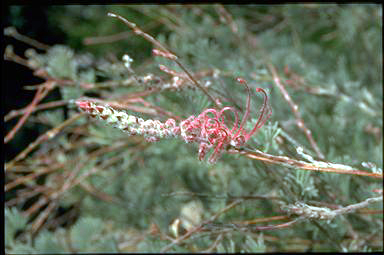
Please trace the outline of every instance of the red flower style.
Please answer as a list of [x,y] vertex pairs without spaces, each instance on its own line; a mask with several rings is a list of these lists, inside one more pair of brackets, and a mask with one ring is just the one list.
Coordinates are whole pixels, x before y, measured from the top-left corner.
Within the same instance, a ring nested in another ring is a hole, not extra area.
[[[272,113],[271,107],[268,103],[268,96],[264,89],[260,88],[256,88],[256,92],[261,92],[264,96],[264,101],[260,113],[260,115],[253,129],[248,132],[243,128],[249,116],[250,110],[250,90],[245,80],[241,78],[237,78],[237,81],[246,86],[247,94],[246,111],[240,124],[237,111],[232,107],[225,107],[219,111],[215,109],[211,108],[204,110],[198,117],[192,116],[180,123],[181,135],[186,142],[200,142],[199,151],[199,160],[203,160],[210,148],[215,148],[207,161],[214,164],[218,159],[225,148],[229,145],[236,147],[243,146],[257,130],[261,128],[269,118]],[[225,111],[229,111],[233,113],[235,117],[235,121],[231,130],[225,122]]]

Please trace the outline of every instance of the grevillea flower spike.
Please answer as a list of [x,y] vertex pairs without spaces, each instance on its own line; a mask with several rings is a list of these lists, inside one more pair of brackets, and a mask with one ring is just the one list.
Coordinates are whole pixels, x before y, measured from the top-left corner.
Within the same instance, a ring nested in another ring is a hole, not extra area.
[[[238,82],[246,87],[247,94],[246,111],[239,125],[238,112],[232,107],[225,107],[220,110],[212,108],[206,109],[196,117],[192,115],[177,125],[174,119],[169,119],[164,123],[157,120],[144,120],[128,114],[123,111],[118,111],[107,105],[99,105],[89,100],[77,100],[76,103],[81,110],[87,112],[92,117],[104,120],[109,124],[126,132],[130,135],[143,135],[147,141],[154,142],[162,138],[182,137],[187,143],[196,142],[200,143],[198,156],[199,160],[203,160],[210,149],[214,149],[208,160],[209,163],[215,163],[219,158],[221,154],[228,146],[239,147],[244,145],[256,131],[262,127],[272,114],[271,108],[268,102],[268,96],[264,89],[260,88],[256,88],[256,92],[263,93],[264,99],[257,122],[252,130],[248,132],[243,128],[250,114],[250,90],[245,79],[241,78],[237,78]],[[225,111],[233,112],[235,118],[232,129],[225,122]]]

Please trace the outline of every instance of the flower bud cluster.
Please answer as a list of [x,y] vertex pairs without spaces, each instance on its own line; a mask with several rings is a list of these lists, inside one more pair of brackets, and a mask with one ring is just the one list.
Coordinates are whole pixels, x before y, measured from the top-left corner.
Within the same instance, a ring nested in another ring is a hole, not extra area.
[[169,119],[164,123],[157,120],[145,120],[132,115],[130,115],[123,111],[119,111],[114,109],[108,105],[99,105],[94,102],[88,101],[79,100],[75,102],[79,108],[83,111],[87,113],[92,117],[97,119],[101,119],[105,121],[110,125],[123,131],[131,135],[142,135],[147,141],[152,142],[157,141],[162,138],[167,138],[178,137],[180,134],[180,128],[176,124],[175,119]]
[[198,141],[200,137],[201,132],[202,128],[202,124],[203,122],[201,118],[193,116],[190,116],[185,120],[180,123],[181,135],[181,136],[187,143],[192,142]]

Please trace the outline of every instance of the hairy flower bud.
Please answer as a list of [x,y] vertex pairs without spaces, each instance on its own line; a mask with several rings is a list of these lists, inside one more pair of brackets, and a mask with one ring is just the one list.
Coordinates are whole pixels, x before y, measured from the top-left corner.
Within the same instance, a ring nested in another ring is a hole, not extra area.
[[175,128],[176,124],[175,119],[168,119],[164,124],[158,120],[145,120],[132,115],[130,115],[123,111],[119,111],[114,109],[108,105],[99,105],[94,102],[86,100],[79,100],[75,103],[81,110],[87,113],[92,117],[101,120],[106,121],[110,125],[123,131],[131,135],[143,135],[146,140],[153,142],[157,141],[161,138],[167,138],[178,137],[180,133],[180,129]]

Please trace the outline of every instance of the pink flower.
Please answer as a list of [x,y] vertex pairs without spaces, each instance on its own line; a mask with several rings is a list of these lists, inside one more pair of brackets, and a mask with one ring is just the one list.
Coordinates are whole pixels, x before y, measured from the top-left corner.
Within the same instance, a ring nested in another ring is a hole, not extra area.
[[[80,100],[76,101],[77,106],[83,111],[91,115],[91,117],[100,119],[105,121],[109,124],[126,132],[130,135],[142,135],[148,142],[155,142],[162,138],[181,137],[187,142],[196,142],[200,143],[198,156],[199,160],[203,160],[211,148],[213,151],[209,157],[208,162],[215,163],[220,157],[223,151],[230,146],[237,147],[243,146],[257,130],[261,128],[270,117],[272,113],[271,108],[268,102],[268,96],[264,89],[260,88],[256,88],[256,92],[262,93],[264,97],[263,104],[257,121],[253,129],[249,131],[244,130],[244,126],[250,114],[250,90],[245,79],[237,78],[237,81],[245,86],[247,93],[246,111],[240,123],[239,124],[238,112],[232,107],[224,107],[220,111],[212,108],[206,109],[197,117],[191,116],[177,125],[175,119],[169,119],[164,123],[157,120],[145,120],[129,114],[123,111],[114,110],[110,105],[99,105],[92,101],[86,100]],[[227,123],[225,118],[229,116],[232,112],[235,118],[231,129]]]
[[[204,110],[198,117],[192,116],[180,123],[181,135],[186,142],[200,142],[199,153],[199,159],[202,160],[210,148],[214,148],[213,152],[207,161],[214,164],[220,156],[223,150],[230,145],[235,147],[239,147],[244,145],[257,130],[261,128],[270,117],[272,112],[268,102],[268,96],[264,89],[260,88],[256,88],[256,92],[261,92],[264,96],[264,100],[260,115],[254,128],[250,132],[244,130],[244,126],[249,116],[250,110],[250,90],[245,79],[239,77],[237,81],[245,86],[247,91],[247,96],[246,111],[240,124],[239,125],[238,112],[232,107],[224,107],[219,111],[212,108]],[[225,111],[233,112],[235,120],[232,128],[229,128],[225,122]]]

